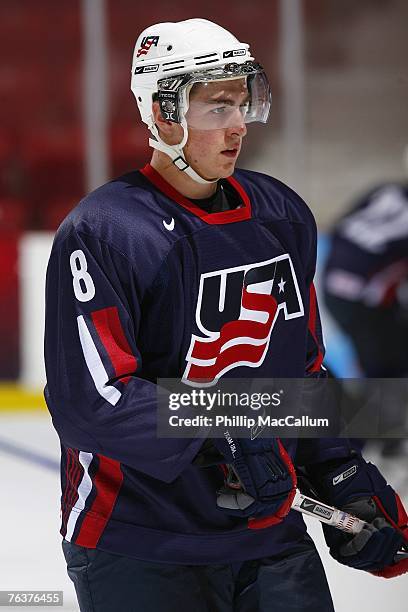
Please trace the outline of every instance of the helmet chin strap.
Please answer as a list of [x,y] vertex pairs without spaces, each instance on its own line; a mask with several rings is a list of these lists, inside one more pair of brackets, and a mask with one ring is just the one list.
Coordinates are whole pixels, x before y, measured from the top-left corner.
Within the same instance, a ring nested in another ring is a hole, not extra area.
[[186,174],[195,181],[201,184],[211,184],[216,183],[219,179],[207,180],[203,178],[189,165],[184,156],[183,150],[188,138],[188,130],[187,125],[184,120],[182,123],[183,131],[183,139],[178,145],[167,145],[160,137],[156,125],[154,124],[150,126],[150,130],[155,138],[149,138],[149,144],[151,147],[164,153],[172,159],[173,163],[178,169]]

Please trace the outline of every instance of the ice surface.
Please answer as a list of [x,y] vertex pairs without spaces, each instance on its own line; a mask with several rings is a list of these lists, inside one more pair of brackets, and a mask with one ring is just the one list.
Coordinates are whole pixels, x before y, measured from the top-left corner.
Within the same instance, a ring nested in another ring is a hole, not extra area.
[[[59,522],[59,477],[56,471],[27,459],[20,458],[1,449],[1,441],[6,440],[22,448],[54,460],[59,458],[59,443],[47,414],[16,413],[12,414],[2,413],[0,417],[0,488],[2,495],[0,522],[1,543],[0,548],[0,589],[64,590],[64,606],[58,609],[66,612],[78,610],[73,586],[66,574],[65,564],[60,547]],[[391,580],[380,579],[365,573],[343,567],[329,557],[323,538],[320,523],[308,518],[308,529],[316,543],[325,566],[335,605],[336,612],[406,612],[408,608],[408,575]],[[408,505],[408,477],[406,465],[389,459],[381,466],[391,482],[398,483],[402,497]],[[37,611],[51,609],[35,607]]]

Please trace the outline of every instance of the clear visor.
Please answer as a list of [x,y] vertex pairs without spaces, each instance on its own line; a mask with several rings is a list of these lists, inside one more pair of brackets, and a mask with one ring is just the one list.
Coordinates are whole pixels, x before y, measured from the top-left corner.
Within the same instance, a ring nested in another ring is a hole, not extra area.
[[249,66],[234,64],[235,70],[217,69],[189,75],[177,89],[177,93],[173,90],[173,100],[164,99],[163,110],[171,104],[175,104],[177,112],[169,119],[179,121],[184,117],[189,128],[200,130],[207,130],[241,128],[245,124],[256,122],[267,123],[270,107],[270,87],[266,76],[262,68],[248,61]]
[[197,82],[191,88],[188,100],[188,109],[185,115],[188,127],[195,129],[204,130],[239,128],[244,124],[255,122],[266,122],[268,117],[270,104],[268,83],[263,72],[253,75],[231,79],[207,82]]

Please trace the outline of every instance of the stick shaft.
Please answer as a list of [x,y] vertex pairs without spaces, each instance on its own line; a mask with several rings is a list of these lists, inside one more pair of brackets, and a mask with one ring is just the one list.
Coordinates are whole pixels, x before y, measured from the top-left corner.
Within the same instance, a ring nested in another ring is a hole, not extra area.
[[355,534],[360,532],[366,523],[362,520],[348,513],[328,505],[322,503],[310,497],[303,494],[297,489],[292,505],[292,509],[313,517],[318,519],[322,522],[346,532]]

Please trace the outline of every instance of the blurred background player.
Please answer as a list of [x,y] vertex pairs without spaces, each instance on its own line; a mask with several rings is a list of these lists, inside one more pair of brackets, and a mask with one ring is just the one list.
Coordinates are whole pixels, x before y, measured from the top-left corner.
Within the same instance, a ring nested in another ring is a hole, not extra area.
[[[381,184],[358,199],[344,216],[337,222],[332,230],[329,251],[324,271],[323,282],[325,305],[331,315],[351,341],[355,349],[362,374],[369,378],[406,378],[408,373],[408,184],[390,182]],[[389,397],[383,415],[387,429],[402,436],[400,440],[394,438],[383,442],[383,455],[406,453],[407,417],[401,401],[394,401]]]

